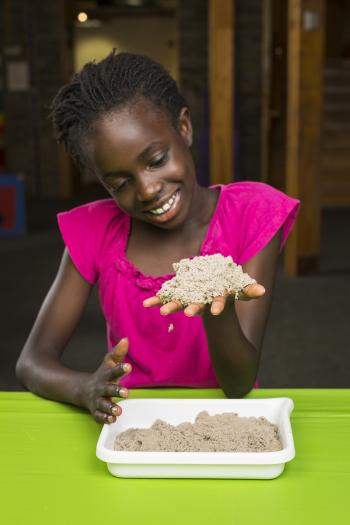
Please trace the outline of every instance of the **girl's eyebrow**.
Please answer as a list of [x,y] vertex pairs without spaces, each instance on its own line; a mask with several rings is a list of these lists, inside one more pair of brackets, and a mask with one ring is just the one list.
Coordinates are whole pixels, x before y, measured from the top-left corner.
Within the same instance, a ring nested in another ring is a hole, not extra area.
[[[142,158],[147,157],[154,148],[158,146],[164,146],[164,143],[160,141],[155,141],[151,143],[137,156],[137,160],[142,160]],[[127,174],[127,172],[123,170],[119,171],[117,170],[113,170],[115,171],[106,172],[102,174],[104,179],[106,179]]]
[[152,150],[154,148],[158,146],[164,146],[164,143],[160,141],[155,141],[150,144],[138,155],[137,159],[139,160],[148,155]]

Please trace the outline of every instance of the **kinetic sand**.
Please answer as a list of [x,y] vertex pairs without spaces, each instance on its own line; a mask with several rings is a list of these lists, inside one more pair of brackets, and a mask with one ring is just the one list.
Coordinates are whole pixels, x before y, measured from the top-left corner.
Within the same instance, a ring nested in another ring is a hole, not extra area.
[[241,417],[234,413],[226,413],[210,416],[205,410],[197,415],[194,424],[187,422],[174,426],[158,419],[149,429],[130,429],[118,435],[115,442],[115,450],[133,451],[168,452],[263,452],[278,451],[282,449],[277,426],[271,423],[265,417]]
[[243,272],[241,266],[234,263],[230,256],[225,257],[220,254],[209,255],[196,257],[192,259],[183,259],[172,265],[176,273],[175,277],[165,282],[157,294],[160,298],[163,304],[165,304],[174,300],[178,300],[185,306],[194,303],[202,303],[207,304],[212,302],[214,297],[221,296],[227,293],[235,294],[235,298],[237,299],[241,290],[248,285],[256,283],[248,274]]

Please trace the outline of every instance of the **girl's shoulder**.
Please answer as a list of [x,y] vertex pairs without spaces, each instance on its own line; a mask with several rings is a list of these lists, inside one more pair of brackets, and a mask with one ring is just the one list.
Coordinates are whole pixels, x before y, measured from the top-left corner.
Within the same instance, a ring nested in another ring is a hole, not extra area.
[[122,248],[129,225],[129,216],[119,208],[113,199],[103,199],[78,206],[66,211],[57,214],[57,219],[60,232],[71,257],[82,275],[88,282],[92,283],[96,281],[96,277],[102,265],[108,262],[110,253],[115,253],[118,247]]
[[265,183],[252,181],[244,181],[240,182],[236,182],[226,185],[218,185],[221,189],[221,205],[226,211],[230,211],[246,221],[255,220],[260,214],[264,216],[264,219],[272,218],[279,213],[283,214],[287,211],[291,211],[294,208],[298,209],[300,204],[300,200],[290,197],[285,193]]
[[106,235],[106,233],[113,233],[125,227],[128,217],[126,213],[119,208],[113,199],[103,199],[77,206],[67,211],[61,212],[57,214],[57,218],[60,230],[67,230],[72,234],[76,234],[81,235],[82,230],[86,230],[91,234],[98,235]]
[[281,229],[281,248],[283,247],[296,219],[300,205],[300,201],[267,184],[253,181],[242,181],[220,186],[221,190],[219,212],[222,229],[226,231],[229,238],[239,246],[239,260],[241,264],[260,251],[277,232]]
[[114,200],[109,198],[99,200],[86,203],[75,207],[69,210],[58,213],[58,217],[70,217],[75,220],[83,220],[92,221],[98,223],[107,221],[112,219],[121,218],[126,214],[119,208]]
[[222,190],[223,194],[228,202],[235,202],[241,206],[245,206],[251,204],[253,200],[256,204],[258,201],[263,202],[267,200],[271,203],[274,201],[278,202],[282,200],[291,198],[283,192],[266,183],[253,181],[238,181],[240,182],[235,182],[225,185],[218,185]]

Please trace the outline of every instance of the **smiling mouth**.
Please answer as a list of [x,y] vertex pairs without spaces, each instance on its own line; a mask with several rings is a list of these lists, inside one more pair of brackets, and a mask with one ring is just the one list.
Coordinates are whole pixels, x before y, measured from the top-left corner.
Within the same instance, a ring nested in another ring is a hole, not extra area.
[[170,211],[173,207],[176,201],[177,196],[180,190],[176,190],[172,196],[164,203],[162,207],[152,209],[147,212],[153,215],[158,215],[156,216],[162,215]]

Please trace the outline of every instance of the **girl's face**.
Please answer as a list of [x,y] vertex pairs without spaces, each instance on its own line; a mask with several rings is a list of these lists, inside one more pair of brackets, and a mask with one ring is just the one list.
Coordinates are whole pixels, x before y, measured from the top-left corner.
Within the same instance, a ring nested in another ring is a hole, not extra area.
[[184,223],[190,212],[194,188],[196,184],[195,168],[189,148],[192,144],[192,129],[188,111],[185,107],[181,112],[177,131],[166,114],[145,100],[140,100],[132,107],[127,107],[101,119],[95,126],[91,138],[90,144],[98,178],[120,207],[132,217],[165,229],[173,229]]

